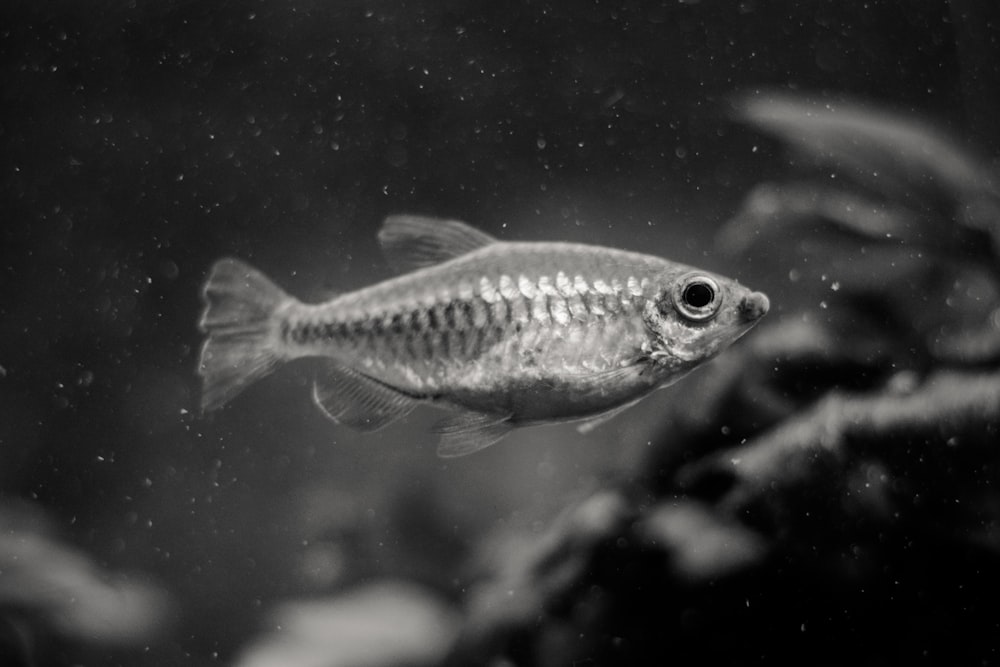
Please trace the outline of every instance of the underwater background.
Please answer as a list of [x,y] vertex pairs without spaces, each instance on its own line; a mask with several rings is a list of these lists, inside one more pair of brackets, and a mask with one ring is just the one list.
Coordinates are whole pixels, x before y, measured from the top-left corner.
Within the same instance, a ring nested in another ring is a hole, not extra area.
[[[0,6],[0,528],[0,662],[13,665],[519,665],[721,663],[988,664],[1000,661],[1000,546],[997,438],[1000,287],[996,160],[1000,152],[1000,11],[990,2],[332,2],[14,2]],[[297,362],[258,383],[220,412],[201,416],[197,374],[199,291],[213,261],[226,255],[247,259],[301,299],[319,301],[392,275],[376,246],[376,229],[393,212],[458,218],[504,240],[565,240],[640,250],[734,277],[771,297],[769,320],[715,363],[583,436],[572,425],[523,429],[475,456],[446,461],[435,457],[434,410],[422,410],[377,434],[359,434],[326,421],[311,402],[309,362]]]

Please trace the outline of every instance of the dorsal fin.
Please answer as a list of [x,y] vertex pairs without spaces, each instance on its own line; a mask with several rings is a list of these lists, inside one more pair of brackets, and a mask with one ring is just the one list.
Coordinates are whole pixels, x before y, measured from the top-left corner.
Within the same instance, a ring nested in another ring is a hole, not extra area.
[[496,242],[495,238],[460,221],[409,215],[394,215],[386,218],[378,238],[384,254],[392,267],[401,272],[422,268],[443,262]]

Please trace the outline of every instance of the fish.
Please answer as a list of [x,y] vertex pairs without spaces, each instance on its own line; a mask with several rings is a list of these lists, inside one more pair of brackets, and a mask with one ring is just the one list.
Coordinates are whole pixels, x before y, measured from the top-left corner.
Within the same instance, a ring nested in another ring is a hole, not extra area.
[[319,303],[305,303],[287,294],[267,276],[241,260],[225,257],[214,264],[202,290],[204,308],[199,327],[205,335],[197,370],[202,380],[202,411],[217,410],[283,363],[305,357],[313,361],[312,399],[333,422],[367,433],[384,427],[426,403],[452,410],[432,428],[439,436],[438,455],[444,458],[469,455],[495,443],[517,427],[581,420],[584,432],[624,410],[654,390],[672,384],[722,351],[752,328],[769,311],[769,298],[721,275],[639,252],[572,242],[525,242],[500,240],[461,221],[413,215],[391,215],[384,222],[377,236],[385,258],[400,275]]

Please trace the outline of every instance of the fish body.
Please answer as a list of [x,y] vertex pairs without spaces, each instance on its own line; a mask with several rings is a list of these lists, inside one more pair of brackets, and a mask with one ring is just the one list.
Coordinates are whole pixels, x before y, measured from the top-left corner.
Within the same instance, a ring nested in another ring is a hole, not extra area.
[[726,278],[650,255],[582,244],[548,242],[501,242],[460,222],[394,215],[384,225],[379,238],[390,262],[408,273],[318,304],[304,304],[285,294],[261,273],[236,259],[218,261],[203,291],[206,305],[201,327],[208,333],[199,368],[204,381],[203,408],[217,408],[282,361],[308,356],[318,361],[313,399],[333,421],[372,431],[402,416],[424,401],[457,408],[457,414],[439,424],[441,456],[469,454],[496,441],[514,426],[584,419],[599,419],[637,401],[652,390],[670,384],[732,343],[768,311],[767,298]]

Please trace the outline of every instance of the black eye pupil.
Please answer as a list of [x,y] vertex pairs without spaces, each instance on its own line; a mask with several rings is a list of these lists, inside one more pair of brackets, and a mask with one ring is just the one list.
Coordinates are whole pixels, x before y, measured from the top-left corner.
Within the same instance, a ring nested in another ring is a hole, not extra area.
[[714,299],[714,290],[706,283],[697,282],[689,285],[683,291],[683,299],[686,304],[693,308],[702,308],[711,304]]

